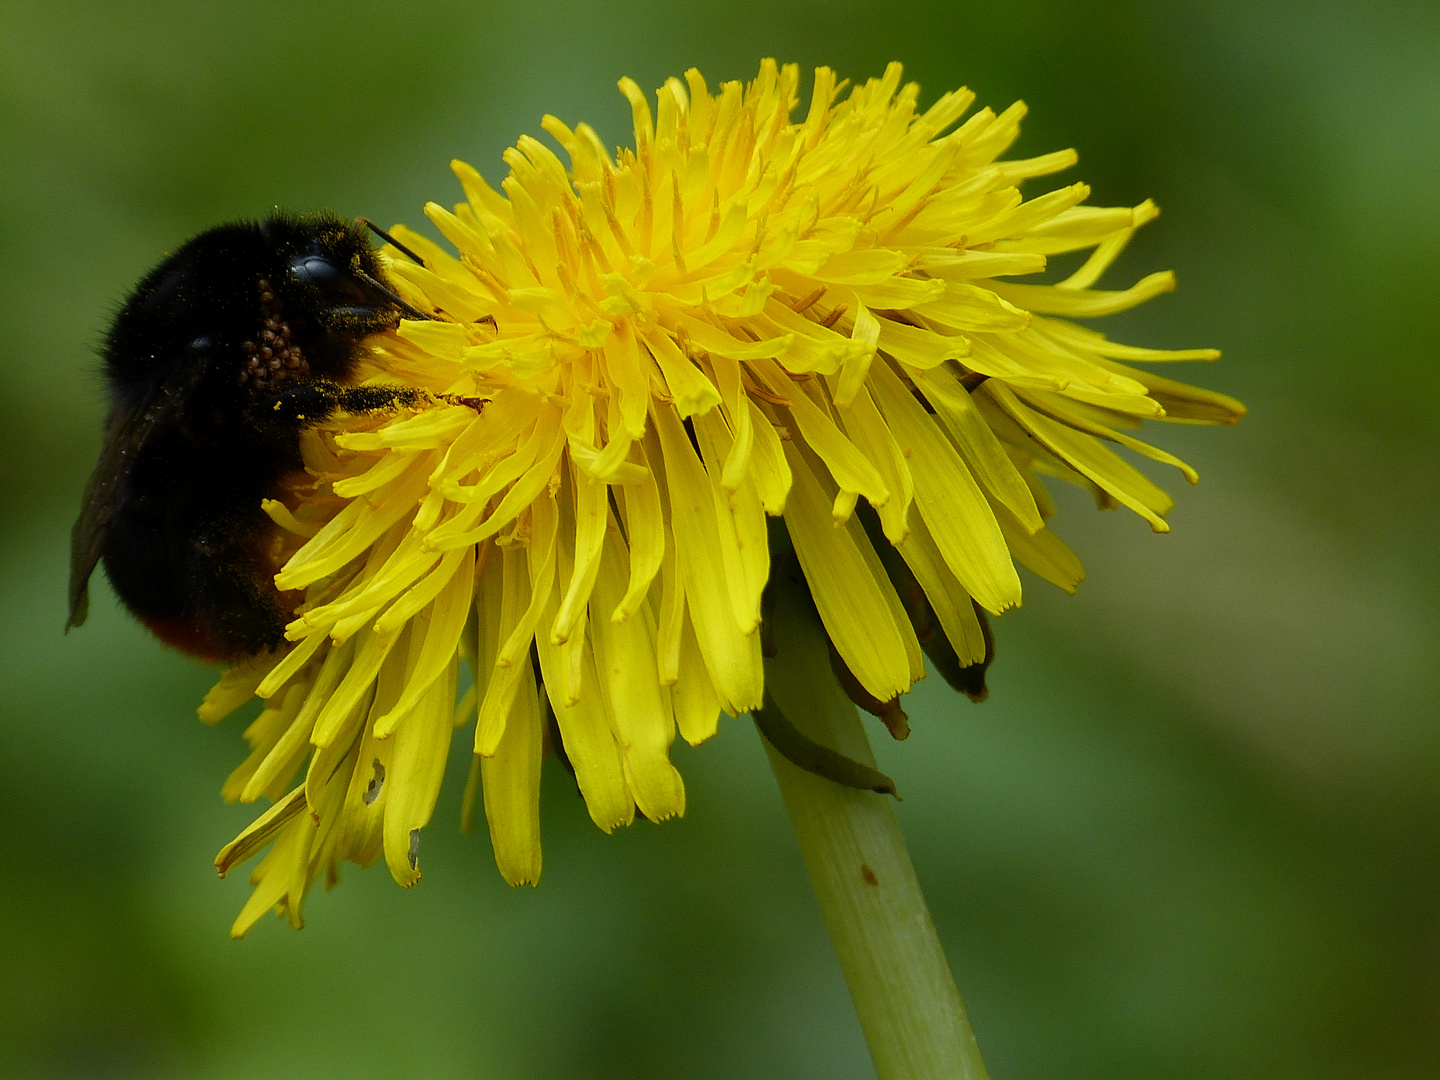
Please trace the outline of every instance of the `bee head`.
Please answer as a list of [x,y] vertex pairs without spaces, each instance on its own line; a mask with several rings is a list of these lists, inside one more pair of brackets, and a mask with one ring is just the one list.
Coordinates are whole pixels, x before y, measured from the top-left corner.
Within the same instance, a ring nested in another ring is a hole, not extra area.
[[376,252],[361,227],[330,212],[296,215],[276,212],[262,221],[225,224],[205,231],[182,245],[145,276],[118,311],[105,344],[106,367],[112,387],[124,397],[142,397],[159,383],[208,389],[200,397],[238,393],[251,399],[290,385],[315,379],[344,380],[350,376],[364,337],[395,327],[402,317],[425,318],[392,292]]
[[262,235],[273,244],[278,261],[283,263],[276,286],[286,303],[297,315],[313,320],[329,334],[352,340],[396,326],[404,308],[386,282],[384,271],[365,233],[356,225],[327,212],[300,217],[273,216],[261,224]]

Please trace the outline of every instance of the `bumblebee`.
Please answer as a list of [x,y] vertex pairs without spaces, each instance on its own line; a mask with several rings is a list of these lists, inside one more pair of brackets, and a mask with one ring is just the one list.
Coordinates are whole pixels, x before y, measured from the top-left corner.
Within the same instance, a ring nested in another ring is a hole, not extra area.
[[261,221],[220,225],[192,238],[147,274],[123,303],[104,342],[104,371],[111,404],[103,445],[72,532],[69,629],[87,618],[89,580],[98,562],[124,605],[164,642],[207,661],[232,661],[280,646],[300,596],[281,594],[274,585],[279,555],[275,527],[261,505],[306,481],[299,448],[300,431],[339,410],[368,411],[419,404],[423,391],[348,386],[367,336],[396,326],[402,317],[428,318],[393,293],[364,227],[324,211],[308,215],[274,214]]

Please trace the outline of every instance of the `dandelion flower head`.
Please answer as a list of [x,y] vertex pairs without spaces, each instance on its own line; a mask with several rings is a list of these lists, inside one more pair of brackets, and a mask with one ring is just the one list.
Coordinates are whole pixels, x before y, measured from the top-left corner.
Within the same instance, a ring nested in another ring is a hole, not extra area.
[[[371,341],[366,376],[431,392],[429,408],[334,418],[304,434],[308,486],[267,506],[287,547],[277,586],[302,597],[285,649],[228,671],[200,709],[213,722],[258,693],[265,707],[245,733],[253,752],[224,785],[227,799],[274,803],[216,859],[222,872],[264,851],[236,935],[272,907],[299,926],[306,890],[346,859],[366,867],[381,856],[402,886],[419,880],[419,832],[430,821],[456,726],[473,725],[474,758],[465,806],[482,803],[500,872],[513,884],[538,881],[541,865],[538,795],[543,752],[563,752],[594,822],[603,829],[683,814],[686,789],[668,754],[676,731],[694,745],[763,701],[762,597],[771,569],[768,518],[782,522],[836,655],[871,699],[891,703],[924,675],[922,640],[942,641],[962,667],[985,659],[983,612],[1000,613],[1022,600],[1015,562],[1070,592],[1084,576],[1079,561],[1045,524],[1055,509],[1040,477],[1069,480],[1163,531],[1172,500],[1114,448],[1194,471],[1129,433],[1145,419],[1232,423],[1244,409],[1231,399],[1151,374],[1126,363],[1214,359],[1214,350],[1163,351],[1118,344],[1073,321],[1125,310],[1174,287],[1167,271],[1115,292],[1093,286],[1156,206],[1089,208],[1081,182],[1024,200],[1017,185],[1073,165],[1073,150],[1002,162],[1026,108],[968,113],[972,93],[948,92],[922,112],[898,65],[852,90],[822,67],[802,111],[797,67],[765,62],[754,82],[709,89],[698,71],[664,83],[651,104],[630,79],[619,84],[632,106],[635,146],[610,155],[590,126],[542,121],[570,162],[529,136],[508,152],[501,191],[457,161],[465,202],[424,211],[449,248],[401,227],[382,256],[395,289],[431,320],[410,320]],[[1075,273],[1053,284],[1025,283],[1055,254],[1090,251]],[[474,682],[457,707],[462,661]]]

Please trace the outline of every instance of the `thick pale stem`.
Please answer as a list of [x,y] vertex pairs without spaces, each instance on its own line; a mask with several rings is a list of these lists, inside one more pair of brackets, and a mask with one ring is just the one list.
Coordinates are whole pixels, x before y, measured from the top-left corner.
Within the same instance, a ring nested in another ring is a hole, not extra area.
[[[880,1080],[987,1080],[988,1075],[917,880],[889,796],[847,787],[799,768],[766,743],[766,748]],[[782,595],[777,614],[788,625],[777,662],[767,665],[767,684],[782,714],[809,738],[872,767],[875,761],[859,716],[832,676],[819,625],[787,605]]]

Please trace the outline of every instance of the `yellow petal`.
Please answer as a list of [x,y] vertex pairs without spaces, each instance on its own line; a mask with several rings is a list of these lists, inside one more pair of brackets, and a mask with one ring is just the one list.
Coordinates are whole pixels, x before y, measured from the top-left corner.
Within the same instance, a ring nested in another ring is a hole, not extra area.
[[1116,443],[1159,462],[1171,465],[1180,470],[1190,484],[1198,483],[1198,473],[1184,461],[1164,451],[1112,429],[1091,419],[1080,405],[1061,395],[1016,389],[1016,396],[1034,408],[1075,429]]
[[338,844],[339,855],[367,868],[382,855],[385,811],[394,781],[393,767],[396,739],[375,739],[373,720],[391,709],[403,691],[408,650],[392,652],[382,667],[376,686],[369,721],[365,725],[343,806],[341,832]]
[[[602,695],[597,692],[583,695],[573,703],[568,702],[561,690],[568,680],[562,665],[561,646],[552,643],[547,633],[536,637],[536,647],[549,700],[558,725],[566,754],[575,772],[576,780],[593,822],[607,833],[633,820],[634,802],[626,783],[621,756],[611,729]],[[586,639],[581,646],[583,663],[587,669],[584,681],[595,687],[596,677],[590,642]],[[553,595],[545,616],[548,623],[558,611],[558,602]]]
[[986,395],[1044,447],[1082,475],[1147,520],[1156,533],[1169,532],[1169,527],[1161,515],[1173,507],[1173,501],[1148,480],[1089,435],[1053,420],[1027,407],[1007,388],[992,380],[981,386]]
[[846,412],[842,411],[840,416],[846,435],[878,470],[887,489],[892,492],[892,498],[877,509],[886,537],[893,544],[898,544],[904,539],[909,527],[908,520],[914,494],[913,478],[903,452],[878,409],[868,388],[862,387]]
[[641,336],[664,376],[669,391],[682,418],[707,411],[720,403],[720,395],[704,374],[675,344],[668,332],[659,327],[651,326],[645,328]]
[[1220,351],[1215,349],[1161,350],[1124,345],[1110,341],[1101,333],[1058,319],[1042,319],[1036,325],[1038,331],[1062,344],[1109,358],[1148,361],[1165,361],[1214,360],[1220,357]]
[[671,698],[676,724],[683,738],[691,745],[698,745],[716,733],[722,704],[716,693],[698,644],[693,627],[688,619],[684,618],[682,609],[682,623],[677,651],[677,676],[671,688]]
[[528,661],[528,653],[539,622],[552,601],[557,567],[558,512],[551,497],[537,501],[531,509],[531,542],[523,554],[508,544],[501,549],[502,586],[498,600],[489,593],[481,599],[482,655],[489,655],[491,627],[496,636],[493,666],[479,710],[474,751],[484,757],[493,754],[510,711],[519,673]]
[[[309,686],[302,682],[287,688],[277,702],[270,703],[246,729],[244,736],[253,749],[245,761],[230,774],[222,788],[222,798],[229,803],[239,801],[255,772],[291,728],[309,692]],[[288,765],[278,768],[275,781],[255,795],[264,795],[274,800],[283,796],[308,749],[308,730],[297,734],[292,744],[296,751]]]
[[539,796],[543,743],[543,717],[531,665],[522,664],[518,690],[500,740],[492,757],[479,757],[485,812],[497,865],[503,878],[511,885],[538,884],[541,871]]
[[[653,474],[647,469],[645,481],[615,490],[623,512],[630,553],[630,573],[626,592],[608,618],[621,623],[632,617],[647,597],[651,584],[662,566],[665,545],[664,524],[658,485]],[[637,451],[643,458],[643,449],[637,443]]]
[[646,619],[637,618],[619,624],[604,616],[623,596],[628,558],[617,526],[608,530],[592,600],[594,653],[599,682],[609,700],[610,711],[628,785],[641,812],[653,822],[684,813],[684,785],[668,756],[675,726],[668,693],[660,685],[655,657],[655,645]]
[[993,290],[1003,298],[1029,311],[1075,317],[1093,317],[1117,313],[1128,309],[1175,288],[1174,272],[1162,271],[1147,276],[1130,289],[1118,291],[1062,289],[1058,287],[992,282]]
[[681,314],[677,320],[677,327],[685,331],[696,346],[710,352],[740,360],[756,360],[780,356],[794,342],[792,334],[759,341],[743,341],[712,323]]
[[328,702],[349,668],[353,657],[353,647],[351,643],[329,648],[303,703],[288,728],[277,741],[264,760],[259,763],[240,795],[240,802],[251,802],[277,785],[285,784],[304,759],[317,717]]
[[591,478],[578,469],[572,469],[570,475],[573,494],[574,546],[574,566],[555,621],[549,633],[553,644],[563,644],[579,629],[583,632],[581,623],[598,571],[600,556],[609,517],[608,486]]
[[774,517],[782,513],[792,482],[791,474],[773,420],[753,401],[748,401],[753,435],[751,478],[766,514]]
[[368,549],[389,527],[414,510],[427,488],[428,473],[433,466],[433,452],[422,456],[418,461],[428,463],[411,469],[391,483],[372,493],[354,500],[292,557],[276,578],[276,586],[283,591],[302,588],[341,568]]
[[844,435],[834,421],[774,364],[761,362],[753,365],[751,369],[771,393],[789,402],[790,413],[805,441],[826,465],[841,491],[863,494],[873,506],[882,506],[891,497],[877,469]]
[[880,325],[864,304],[859,303],[855,312],[851,336],[854,341],[863,346],[864,351],[859,357],[843,364],[839,378],[832,387],[835,404],[841,410],[848,410],[865,381],[879,341]]
[[769,576],[770,563],[765,517],[756,489],[748,483],[727,494],[720,478],[721,463],[728,459],[733,448],[730,430],[717,410],[693,419],[692,424],[709,480],[714,501],[720,551],[725,565],[724,579],[728,588],[732,613],[742,634],[753,634],[759,625],[761,596]]
[[[837,527],[830,518],[831,499],[801,450],[792,443],[785,448],[795,482],[783,517],[824,625],[838,652],[864,687],[878,699],[885,702],[910,689],[912,677],[906,634],[913,640],[913,631],[872,549],[870,561],[863,556],[861,546],[869,543],[855,520]],[[918,661],[920,651],[917,641],[913,652]],[[895,612],[900,611],[902,626],[896,621]]]
[[[453,658],[444,676],[435,682],[392,737],[396,743],[382,833],[385,858],[393,878],[405,888],[419,881],[419,849],[420,831],[430,820],[443,776],[453,730],[451,718],[455,696],[457,665]],[[407,661],[407,676],[412,676],[423,645],[418,643],[419,635],[412,635],[411,655]]]
[[1042,527],[1043,523],[1030,490],[1003,447],[974,404],[967,390],[947,366],[914,373],[914,382],[946,427],[955,445],[979,482],[992,496],[1008,509],[1025,531],[1033,532]]
[[266,910],[280,906],[287,894],[304,881],[304,866],[315,829],[306,816],[289,819],[280,830],[275,846],[251,877],[256,888],[231,927],[231,937],[241,938]]
[[996,614],[1020,602],[1020,583],[994,515],[964,461],[888,364],[875,364],[870,385],[897,441],[907,454],[915,484],[915,503],[951,571],[982,606]]
[[[354,656],[339,684],[328,698],[316,719],[312,739],[317,746],[329,746],[346,727],[348,718],[362,696],[368,693],[384,660],[394,646],[409,631],[407,627],[397,633],[381,634],[371,631],[363,631],[356,636]],[[340,650],[331,650],[333,655]]]
[[542,417],[536,432],[543,445],[534,463],[530,465],[481,524],[472,529],[449,529],[450,522],[436,528],[426,539],[426,545],[435,551],[475,544],[497,533],[505,526],[514,521],[522,510],[536,501],[549,484],[566,445],[565,437],[556,413],[552,411]]
[[387,453],[378,459],[373,466],[363,472],[337,481],[332,486],[332,490],[336,495],[346,498],[351,498],[379,488],[407,472],[418,455],[417,451]]
[[754,440],[751,415],[743,388],[740,363],[731,358],[715,356],[711,361],[721,393],[731,438],[723,460],[723,469],[720,474],[720,487],[732,495],[739,489],[749,470],[749,463]]
[[619,410],[626,434],[632,439],[640,438],[644,430],[649,394],[648,380],[642,365],[632,319],[622,319],[617,331],[606,340],[604,348],[608,376],[618,392]]
[[468,548],[459,552],[458,566],[433,603],[421,646],[404,692],[394,708],[376,722],[376,736],[386,738],[418,703],[436,680],[453,666],[462,632],[473,601],[473,575],[476,549]]
[[277,802],[248,826],[233,840],[224,846],[216,856],[215,863],[221,878],[232,868],[248,860],[273,841],[280,831],[305,808],[304,787],[297,787],[283,799]]
[[963,358],[970,353],[970,341],[962,336],[947,336],[881,317],[878,344],[880,350],[908,366],[920,368],[934,367],[948,359]]
[[282,658],[282,653],[266,653],[227,669],[217,683],[207,694],[198,711],[202,722],[213,724],[228,715],[255,695],[257,688],[263,684],[269,672]]
[[660,574],[660,595],[656,617],[657,672],[662,685],[669,686],[679,677],[682,623],[687,625],[684,590],[680,575],[672,530],[669,523],[667,510],[662,503],[663,527],[665,541]]
[[982,662],[986,653],[984,634],[974,610],[970,595],[948,567],[925,522],[917,514],[906,540],[897,549],[916,578],[941,624],[941,628],[956,654],[962,667]]
[[967,332],[991,332],[1023,330],[1031,324],[1032,317],[1030,313],[1009,303],[994,291],[964,281],[952,281],[945,284],[942,295],[932,301],[918,304],[914,308],[915,313],[952,329]]
[[1029,534],[1019,527],[1002,507],[997,509],[997,517],[1012,552],[1018,562],[1042,578],[1069,593],[1074,594],[1085,577],[1083,566],[1071,550],[1052,532],[1046,527]]
[[743,634],[736,624],[725,578],[726,562],[721,550],[719,522],[710,481],[677,417],[664,407],[652,409],[652,418],[663,451],[678,570],[702,655],[724,709],[736,715],[760,705],[762,680],[758,633]]

